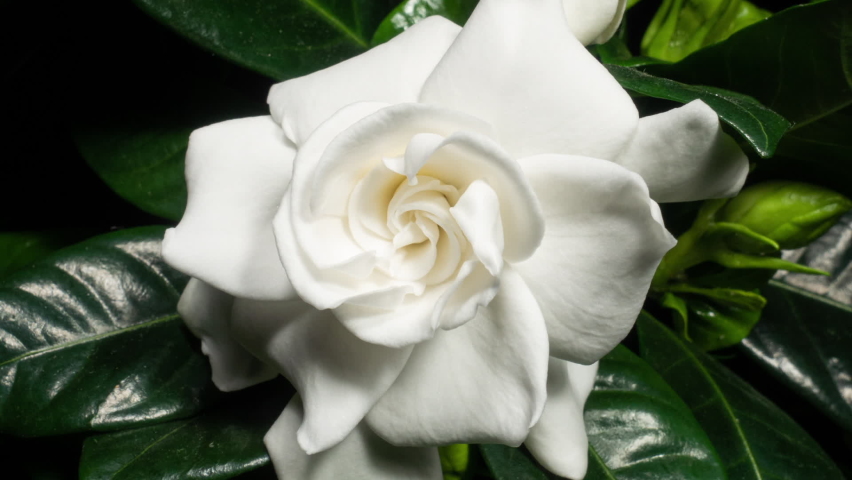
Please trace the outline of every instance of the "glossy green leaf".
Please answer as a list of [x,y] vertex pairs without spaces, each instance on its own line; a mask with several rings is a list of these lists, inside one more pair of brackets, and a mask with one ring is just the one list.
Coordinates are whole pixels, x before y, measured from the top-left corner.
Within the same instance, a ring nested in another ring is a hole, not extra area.
[[621,345],[601,360],[594,390],[586,404],[585,419],[590,443],[594,450],[590,457],[590,464],[601,458],[608,472],[608,476],[586,476],[590,480],[614,478],[627,480],[640,479],[724,479],[724,470],[713,446],[686,405],[656,372],[644,361]]
[[159,254],[164,227],[145,227],[103,235],[63,250],[0,283],[0,431],[23,436],[38,436],[90,430],[106,431],[185,417],[196,413],[213,390],[208,363],[176,312],[176,302],[187,279],[165,265]]
[[380,24],[372,39],[372,44],[376,45],[386,42],[421,20],[433,15],[440,15],[459,25],[463,26],[477,4],[479,0],[405,0],[392,11]]
[[[701,294],[682,294],[678,297],[669,294],[664,298],[663,305],[673,310],[673,320],[677,330],[686,340],[691,342],[702,351],[712,351],[738,344],[749,334],[760,319],[762,306],[756,302],[765,303],[765,299],[756,294],[752,294],[759,298],[735,299],[725,296],[720,299]],[[710,295],[723,289],[707,289]],[[746,295],[752,292],[741,292]]]
[[34,262],[42,259],[60,248],[84,239],[89,235],[90,231],[83,229],[42,231],[28,232],[8,232],[0,233],[0,279]]
[[[658,374],[646,363],[623,346],[619,346],[601,360],[595,387],[588,400],[585,409],[585,421],[590,444],[588,480],[680,479],[684,478],[716,480],[724,477],[724,472],[714,448],[688,408]],[[481,446],[483,454],[497,479],[533,478],[547,478],[540,475],[541,469],[520,450],[498,445]]]
[[85,480],[113,479],[121,480],[173,478],[178,479],[228,479],[271,463],[263,442],[263,437],[283,410],[295,390],[283,379],[267,383],[233,394],[226,395],[222,404],[190,419],[90,437],[85,441],[80,462],[80,479]]
[[677,61],[704,47],[724,40],[737,31],[770,16],[770,12],[764,10],[745,0],[665,0],[646,31],[642,41],[642,54],[668,61]]
[[792,7],[735,34],[725,41],[706,48],[675,64],[650,65],[645,68],[648,73],[687,83],[715,86],[749,95],[796,124],[794,129],[802,128],[806,124],[819,120],[852,104],[852,72],[849,60],[852,56],[852,4],[846,0],[830,0],[822,2]]
[[89,165],[112,190],[131,203],[145,211],[175,221],[180,219],[186,206],[187,192],[184,176],[185,157],[189,136],[194,129],[229,119],[268,114],[268,108],[261,102],[252,100],[230,89],[211,82],[190,82],[177,88],[173,93],[156,99],[156,103],[144,105],[129,101],[121,113],[108,112],[105,116],[79,128],[74,135],[78,149]]
[[644,68],[649,73],[688,83],[698,82],[751,95],[792,122],[793,126],[778,147],[777,158],[770,162],[761,162],[751,176],[758,179],[784,179],[814,183],[832,188],[848,196],[852,196],[852,166],[849,161],[852,150],[852,138],[848,133],[852,127],[852,45],[852,3],[847,0],[830,0],[789,8],[764,21],[741,31],[719,44],[706,48],[675,64],[669,65],[650,65]]
[[714,109],[721,119],[732,127],[763,157],[772,156],[780,140],[791,124],[778,114],[765,107],[753,98],[737,93],[716,88],[683,84],[672,80],[651,75],[634,68],[611,64],[605,66],[624,88],[643,95],[684,103],[699,99]]
[[696,348],[679,339],[677,335],[644,312],[637,321],[643,359],[648,361],[687,404],[715,446],[730,479],[815,479],[828,480],[844,478],[837,467],[814,440],[779,408],[726,368]]
[[304,75],[334,64],[368,50],[375,29],[397,3],[389,0],[284,0],[278,1],[256,0],[242,0],[238,2],[225,2],[218,0],[135,0],[136,4],[155,18],[201,46],[248,68],[276,79],[284,79]]
[[852,309],[848,306],[778,282],[773,280],[763,291],[768,301],[762,320],[742,344],[741,349],[773,375],[792,388],[848,430],[852,431],[852,338]]

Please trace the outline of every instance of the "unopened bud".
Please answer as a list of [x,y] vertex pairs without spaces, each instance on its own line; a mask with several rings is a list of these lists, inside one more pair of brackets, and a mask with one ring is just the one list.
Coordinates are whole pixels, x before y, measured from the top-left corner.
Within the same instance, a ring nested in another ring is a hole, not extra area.
[[718,212],[716,220],[720,222],[728,222],[742,225],[754,232],[775,241],[782,249],[791,249],[805,246],[820,236],[838,221],[841,216],[852,208],[852,201],[840,194],[825,188],[803,183],[784,181],[773,181],[755,185],[745,189]]

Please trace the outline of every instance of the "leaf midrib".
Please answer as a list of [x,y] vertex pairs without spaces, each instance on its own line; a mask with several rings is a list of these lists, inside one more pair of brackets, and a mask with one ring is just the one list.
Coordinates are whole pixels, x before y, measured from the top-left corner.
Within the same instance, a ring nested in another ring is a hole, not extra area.
[[71,342],[58,344],[35,350],[30,351],[0,363],[0,369],[8,365],[41,355],[69,348],[121,334],[130,332],[144,328],[151,327],[166,322],[180,319],[179,314],[172,314],[141,323],[91,336],[78,339]]
[[305,5],[316,13],[328,23],[353,41],[359,46],[367,50],[370,46],[368,41],[364,39],[357,33],[352,30],[338,18],[326,9],[315,0],[299,0]]
[[736,432],[743,445],[747,457],[758,480],[764,480],[760,471],[748,440],[745,435],[730,404],[721,390],[719,386],[698,358],[689,349],[684,347],[673,335],[668,329],[660,325],[660,330],[663,330],[667,336],[671,338],[674,345],[686,354],[717,395],[722,405],[730,418]]
[[192,419],[178,426],[148,445],[138,454],[132,459],[126,463],[118,470],[110,476],[110,479],[114,479],[124,470],[129,466],[145,455],[149,450],[175,433],[194,422],[197,419]]

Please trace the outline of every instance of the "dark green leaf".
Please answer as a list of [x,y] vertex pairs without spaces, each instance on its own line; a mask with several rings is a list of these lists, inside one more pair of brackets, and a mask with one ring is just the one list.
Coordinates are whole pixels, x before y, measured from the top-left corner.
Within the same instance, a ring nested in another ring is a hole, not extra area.
[[[586,404],[585,421],[590,444],[588,480],[678,479],[687,478],[698,480],[724,478],[724,471],[712,445],[688,408],[657,373],[647,364],[623,346],[619,346],[601,360],[595,387]],[[521,478],[546,478],[539,467],[520,450],[500,445],[484,445],[480,448],[497,480]]]
[[852,66],[849,61],[852,55],[852,4],[846,0],[832,0],[812,4],[793,7],[735,34],[725,41],[706,48],[675,64],[649,65],[646,72],[687,83],[706,85],[727,89],[749,95],[796,124],[796,129],[852,105]]
[[256,0],[242,0],[238,2],[225,2],[218,0],[135,0],[136,4],[157,19],[198,44],[241,65],[276,79],[284,79],[304,75],[334,64],[368,50],[375,29],[396,4],[386,0],[286,0],[278,1]]
[[405,0],[392,11],[380,24],[372,39],[372,44],[376,45],[386,42],[421,20],[432,15],[440,15],[459,25],[463,25],[480,0]]
[[741,348],[774,376],[798,392],[835,421],[852,431],[852,349],[852,307],[773,281],[763,291],[768,301],[762,320],[749,336],[743,342]]
[[795,127],[782,140],[778,148],[778,157],[771,162],[762,162],[754,172],[760,178],[767,179],[780,178],[811,183],[828,187],[852,198],[852,138],[849,134],[852,129],[852,107],[847,107],[841,110],[811,123]]
[[[674,310],[675,320],[678,332],[683,336],[684,325],[686,331],[685,339],[692,342],[696,347],[703,351],[709,351],[716,350],[737,344],[750,333],[761,317],[761,310],[762,306],[735,304],[728,298],[718,299],[702,294],[685,294],[680,297],[681,304],[669,297],[663,305]],[[756,296],[765,304],[765,299],[756,294],[751,294]],[[723,289],[708,289],[708,292],[718,291]],[[741,292],[746,295],[752,292]]]
[[769,478],[830,480],[843,478],[841,473],[816,442],[779,408],[726,368],[694,347],[679,339],[674,333],[644,312],[638,320],[638,329],[643,357],[655,368],[687,404],[715,446],[731,479],[765,479]]
[[294,391],[285,380],[276,380],[226,397],[222,404],[190,419],[91,437],[85,441],[80,466],[80,478],[86,480],[109,479],[158,479],[162,478],[189,479],[227,479],[271,463],[263,443],[263,437],[283,410]]
[[197,412],[203,400],[213,391],[208,364],[176,312],[176,302],[187,279],[165,265],[160,256],[160,244],[164,231],[163,227],[145,227],[104,235],[63,250],[0,283],[0,431],[23,436],[38,436],[90,430],[110,430],[186,417]]
[[[587,480],[608,479],[708,479],[724,479],[724,470],[712,444],[682,400],[650,366],[623,346],[619,346],[601,360],[595,388],[586,405],[585,416],[587,432],[594,451],[590,456],[590,467],[601,459],[606,466],[598,465],[590,469]],[[593,475],[591,470],[608,469],[607,475]]]
[[211,82],[181,85],[173,94],[156,100],[156,105],[139,105],[132,102],[125,104],[121,114],[110,113],[78,130],[74,138],[81,153],[93,170],[117,193],[131,203],[145,211],[172,220],[180,220],[186,205],[187,192],[184,176],[184,161],[190,133],[197,128],[228,119],[266,114],[268,110],[264,104],[252,101],[229,89]]
[[762,157],[769,157],[773,155],[778,143],[790,125],[785,119],[752,98],[741,94],[716,88],[683,84],[666,78],[656,77],[633,68],[617,65],[605,65],[624,88],[643,95],[686,103],[699,98],[716,111],[720,118],[736,130]]
[[496,480],[547,480],[548,478],[543,472],[539,466],[520,449],[498,444],[484,444],[479,446],[480,451],[486,462],[491,472]]
[[10,232],[0,233],[0,279],[26,266],[47,256],[51,253],[63,247],[81,240],[88,236],[89,230],[63,230],[28,232]]

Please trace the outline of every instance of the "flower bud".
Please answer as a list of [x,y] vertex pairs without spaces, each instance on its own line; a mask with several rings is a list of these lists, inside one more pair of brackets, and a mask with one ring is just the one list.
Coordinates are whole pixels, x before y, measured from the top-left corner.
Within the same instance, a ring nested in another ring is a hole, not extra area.
[[745,189],[735,198],[730,201],[717,215],[717,221],[741,224],[749,229],[774,241],[783,249],[799,248],[808,244],[834,225],[841,216],[852,208],[852,201],[840,194],[825,188],[803,183],[784,181],[773,181],[755,185]]

